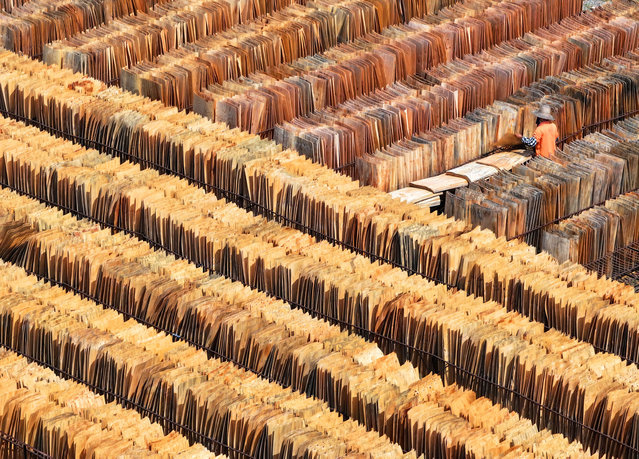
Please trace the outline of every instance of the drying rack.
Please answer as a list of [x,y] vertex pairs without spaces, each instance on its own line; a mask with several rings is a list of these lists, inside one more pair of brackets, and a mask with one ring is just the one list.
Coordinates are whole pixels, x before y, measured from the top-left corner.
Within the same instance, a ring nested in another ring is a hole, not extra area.
[[612,279],[625,283],[634,287],[635,291],[639,292],[639,241],[636,241],[626,246],[616,249],[615,251],[589,263],[584,264],[584,267],[596,273],[599,277],[606,276]]

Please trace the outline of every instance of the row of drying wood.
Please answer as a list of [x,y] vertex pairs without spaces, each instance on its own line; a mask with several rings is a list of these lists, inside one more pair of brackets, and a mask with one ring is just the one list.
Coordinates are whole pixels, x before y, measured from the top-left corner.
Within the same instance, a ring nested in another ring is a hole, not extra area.
[[[124,18],[97,29],[46,45],[42,57],[46,63],[61,65],[107,82],[118,81],[121,70],[138,64],[145,69],[153,59],[171,51],[176,51],[173,55],[191,54],[191,49],[203,50],[209,48],[221,51],[210,57],[215,64],[210,72],[234,75],[234,68],[260,70],[302,57],[322,52],[341,41],[348,41],[368,31],[379,31],[383,28],[400,22],[396,0],[389,0],[382,2],[325,0],[308,6],[302,6],[294,3],[271,15],[258,17],[254,21],[239,23],[230,1],[202,0],[194,1],[176,0],[163,7],[156,7],[150,14],[140,14],[134,18]],[[176,77],[182,84],[169,93],[174,97],[162,97],[160,85],[155,84],[156,90],[147,82],[136,87],[130,82],[135,76],[125,72],[122,79],[126,86],[183,107],[191,103],[193,87],[200,87],[200,79],[208,80],[208,72],[196,74],[178,70]],[[418,10],[425,8],[426,0],[420,0]],[[171,57],[163,56],[162,61]]]
[[[93,392],[83,385],[58,377],[54,372],[0,346],[0,430],[52,457],[152,457],[208,459],[217,457],[200,444],[190,445],[187,439],[174,431],[165,436],[161,426],[150,421],[133,410],[123,408],[115,402],[107,403],[104,397]],[[12,299],[8,290],[2,289],[2,302]],[[16,294],[12,300],[19,302],[25,299]]]
[[319,56],[299,60],[291,64],[278,67],[272,72],[257,72],[239,79],[211,85],[194,96],[194,110],[211,118],[254,133],[269,131],[278,124],[323,108],[343,103],[347,100],[369,94],[386,86],[440,64],[492,46],[502,41],[519,37],[528,32],[575,14],[581,10],[581,0],[562,1],[558,0],[505,0],[493,5],[474,17],[461,18],[453,23],[447,22],[434,26],[415,19],[405,26],[391,28],[383,35],[369,34],[348,45],[337,46]]
[[[0,340],[3,345],[52,366],[81,380],[96,384],[99,388],[135,402],[146,410],[155,412],[202,435],[255,457],[336,457],[347,454],[361,454],[367,457],[414,457],[414,453],[403,454],[400,447],[374,432],[368,432],[358,423],[344,420],[324,403],[284,388],[228,362],[207,358],[206,353],[166,334],[157,332],[133,320],[126,320],[116,312],[37,280],[22,269],[11,265],[1,265],[0,270],[0,319],[3,325]],[[79,226],[78,230],[84,238],[100,238],[99,227]],[[114,251],[135,248],[135,241],[119,239],[126,245],[120,246],[116,236]],[[58,211],[56,216],[42,209],[39,213],[56,221],[65,219]],[[38,203],[31,203],[31,210],[37,210]],[[24,207],[15,202],[17,211]]]
[[[81,278],[73,275],[74,269],[59,271],[57,254],[50,257],[45,268],[33,263],[40,256],[17,249],[35,241],[34,250],[44,249],[41,238],[49,239],[53,233],[37,232],[39,224],[16,226],[16,217],[27,211],[23,210],[6,220],[2,233],[0,255],[5,258],[20,252],[19,260],[31,270],[42,275],[54,275],[58,281],[67,283],[124,311],[220,352],[237,361],[248,362],[251,369],[297,389],[333,402],[338,411],[399,439],[411,437],[379,423],[388,403],[402,395],[402,388],[416,380],[417,371],[407,364],[400,368],[395,355],[379,360],[382,354],[377,347],[299,312],[291,310],[283,303],[224,279],[209,276],[195,266],[152,251],[150,247],[102,232],[99,237],[81,242],[71,236],[81,231],[70,216],[52,229],[60,229],[53,251],[76,248],[78,257],[91,252],[91,261],[75,258],[75,263],[85,264],[92,276]],[[105,196],[106,189],[119,190],[124,194],[112,195],[110,207],[135,199],[125,189],[142,194],[145,202],[154,201],[153,193],[174,213],[194,222],[202,219],[192,214],[190,219],[175,207],[192,208],[212,214],[242,217],[242,212],[193,189],[180,180],[118,163],[107,156],[80,149],[57,156],[53,153],[69,143],[7,120],[1,128],[14,148],[18,156],[1,162],[10,172],[22,169],[17,162],[23,155],[33,158],[37,155],[50,164],[65,159],[69,162],[54,171],[53,175],[64,182],[68,172],[77,177],[84,177],[96,196]],[[406,381],[398,388],[370,383],[371,390],[367,394],[357,393],[374,374],[369,367],[358,368],[350,359],[356,362],[377,362],[374,367],[379,374],[383,364],[389,381]],[[225,260],[223,252],[213,249],[203,257],[215,260],[216,266],[230,266],[231,273],[239,273],[232,256]],[[24,205],[30,201],[5,192],[2,201],[13,210],[16,200]],[[342,381],[346,386],[325,387],[320,382],[321,373],[334,382]],[[80,209],[97,209],[101,204],[77,200],[76,207]],[[357,385],[351,386],[340,374],[352,374],[361,373]],[[290,246],[302,236],[280,228],[280,233],[288,233]],[[28,168],[22,170],[22,180],[13,174],[7,180],[25,183]],[[165,190],[173,190],[183,201],[163,197]],[[239,241],[248,246],[259,243],[247,235]],[[262,245],[259,252],[272,254],[281,253]],[[28,139],[29,144],[41,146],[41,151],[18,143]],[[123,224],[135,230],[134,222],[123,216]],[[72,188],[52,193],[71,197]],[[222,228],[228,239],[236,239],[238,235]],[[145,217],[139,216],[149,229],[154,225]],[[276,231],[275,225],[261,224],[270,232]],[[371,403],[382,411],[370,415]],[[348,350],[346,357],[337,355],[336,349]],[[116,217],[105,217],[112,222],[121,221]],[[39,211],[31,209],[29,215],[39,215]],[[53,217],[43,217],[43,221],[53,222]],[[311,269],[321,272],[320,264]],[[409,443],[406,448],[421,448]],[[193,326],[199,320],[204,321],[200,326]],[[122,247],[115,254],[112,247]],[[354,398],[361,401],[357,404],[351,403]],[[157,242],[167,243],[161,236]],[[154,185],[145,189],[143,183]],[[141,303],[134,299],[146,297]],[[74,180],[71,187],[80,186]],[[84,221],[87,228],[95,228]],[[159,304],[153,300],[164,298]]]
[[[392,2],[376,10],[372,8],[373,4],[359,1],[332,4],[330,27],[308,31],[291,37],[295,23],[285,16],[278,16],[265,27],[238,30],[231,34],[198,41],[191,46],[166,54],[154,62],[142,63],[121,71],[121,86],[125,89],[183,108],[193,106],[193,95],[213,84],[220,84],[228,80],[227,85],[233,86],[232,81],[258,72],[275,76],[279,73],[285,64],[289,64],[295,60],[323,52],[337,43],[349,42],[366,34],[365,39],[380,39],[379,33],[388,26],[399,22],[399,14],[386,19],[384,11],[392,10]],[[432,16],[423,16],[432,13],[432,8],[424,8],[423,4],[414,9],[422,19],[449,21],[462,17],[496,2],[495,0],[483,0],[470,5],[461,2]],[[311,18],[317,17],[317,12],[307,6],[304,11]],[[355,16],[350,13],[351,8],[361,12]],[[391,36],[393,30],[385,30],[383,34]],[[172,103],[179,98],[179,103]]]
[[512,118],[500,116],[505,107],[489,107],[496,100],[505,100],[519,89],[543,78],[597,63],[605,58],[626,53],[639,45],[639,25],[634,4],[619,8],[615,15],[599,11],[564,20],[557,24],[485,51],[477,56],[469,55],[463,60],[439,66],[418,77],[409,78],[368,96],[347,102],[337,107],[316,111],[307,116],[275,127],[274,139],[287,148],[294,148],[328,167],[339,168],[350,165],[345,171],[364,184],[375,186],[385,191],[391,191],[407,186],[410,182],[435,175],[476,158],[492,149],[498,139],[514,128]]
[[32,0],[15,6],[0,13],[0,23],[1,43],[4,48],[32,56],[41,56],[44,44],[57,40],[71,37],[76,34],[108,23],[117,18],[134,14],[149,12],[154,5],[168,3],[173,0]]
[[[468,174],[481,178],[497,171],[476,166],[477,159],[491,150],[497,142],[510,132],[521,132],[525,135],[531,135],[535,127],[533,111],[541,104],[549,104],[554,111],[561,138],[576,134],[577,139],[583,135],[582,128],[589,125],[593,131],[605,128],[611,124],[607,120],[619,118],[638,111],[637,85],[639,81],[638,54],[630,51],[622,58],[610,57],[602,63],[605,67],[590,67],[544,79],[518,91],[505,102],[497,102],[486,108],[477,110],[444,126],[396,144],[404,148],[392,155],[385,149],[357,160],[357,176],[362,184],[368,184],[389,191],[411,186],[430,189],[441,184],[445,188],[448,181],[443,177],[429,179],[441,172],[461,164]],[[497,234],[512,237],[534,227],[530,226],[525,229],[503,221],[494,220],[492,224],[483,227],[492,228]],[[452,200],[449,214],[464,219],[467,211],[461,203]],[[479,224],[482,216],[467,217],[475,224]],[[454,180],[449,182],[452,188],[458,185]],[[457,195],[463,195],[469,190],[460,190]],[[634,182],[635,178],[624,177]]]
[[[560,299],[549,286],[555,284],[584,291],[592,298],[624,304],[632,304],[634,297],[632,288],[603,279],[597,280],[574,267],[560,267],[552,258],[534,254],[534,249],[524,244],[511,246],[482,231],[479,240],[474,232],[468,233],[466,223],[432,214],[409,204],[400,204],[386,194],[370,188],[359,188],[357,183],[292,152],[279,153],[272,143],[212,123],[193,114],[186,115],[148,100],[59,69],[55,70],[9,53],[1,55],[3,97],[2,108],[14,113],[23,114],[69,134],[115,147],[152,164],[244,196],[274,212],[330,238],[370,253],[390,259],[403,267],[422,273],[490,299],[513,305],[520,310],[529,308],[517,283],[509,283],[510,275],[525,275],[534,266],[544,281],[535,286],[540,297],[538,309],[529,312],[554,327],[554,319],[543,312],[546,305]],[[493,262],[482,263],[484,255],[498,264],[516,262],[508,272],[501,272],[495,283],[489,267]],[[585,334],[582,325],[561,324],[570,333]],[[634,358],[632,349],[615,344],[626,357]],[[486,250],[477,250],[477,240],[486,245]],[[613,346],[601,336],[601,347]],[[55,113],[40,109],[57,106]],[[486,285],[481,278],[486,267]],[[75,124],[66,123],[65,119],[75,119]],[[477,258],[466,262],[462,256]],[[28,75],[36,72],[37,78]]]
[[74,70],[85,73],[109,83],[117,82],[122,67],[150,59],[190,42],[224,31],[237,24],[238,20],[231,2],[224,0],[176,0],[157,7],[147,13],[141,13],[135,16],[124,17],[105,25],[44,46],[42,60],[48,63],[66,66]]
[[[464,230],[465,224],[415,210],[414,206],[396,207],[386,194],[367,188],[359,189],[356,183],[318,165],[312,165],[292,152],[277,153],[277,149],[270,143],[207,121],[193,114],[185,115],[158,103],[126,93],[116,88],[106,89],[101,83],[74,75],[64,70],[54,70],[10,53],[4,53],[2,61],[4,81],[3,108],[11,112],[22,114],[73,135],[106,144],[161,167],[248,197],[292,220],[309,226],[312,230],[371,253],[391,258],[412,269],[421,270],[431,269],[423,265],[426,250],[417,249],[431,237]],[[391,212],[382,219],[390,222],[415,219],[419,224],[411,229],[416,233],[405,241],[396,237],[399,228],[393,229],[380,221],[371,226],[376,215]],[[376,210],[369,219],[355,218],[358,210],[371,206]],[[57,114],[42,112],[40,98],[50,106],[58,105],[61,111]],[[324,219],[314,218],[313,208],[319,204],[324,206]],[[84,112],[80,113],[74,103],[81,99]],[[66,118],[78,120],[74,126],[64,122]],[[91,127],[96,121],[100,127],[97,131]],[[324,203],[316,203],[317,196],[321,196]],[[28,73],[36,73],[39,78],[31,77]],[[245,164],[250,162],[250,168],[245,171]],[[372,234],[362,238],[359,234]]]
[[[75,153],[67,152],[66,165],[60,148],[65,142],[8,120],[2,129],[16,147],[5,146],[4,169],[9,173],[1,179],[13,186],[102,221],[134,231],[196,262],[286,299],[366,330],[401,341],[440,358],[453,355],[452,361],[475,374],[488,375],[488,370],[466,355],[438,345],[439,340],[431,340],[454,321],[463,330],[470,327],[485,333],[511,336],[525,328],[539,339],[516,338],[517,345],[504,354],[505,359],[514,359],[532,343],[536,360],[551,349],[550,343],[566,340],[590,356],[595,352],[592,347],[556,333],[544,334],[542,323],[533,323],[495,303],[484,303],[460,293],[456,294],[387,265],[376,264],[325,243],[316,243],[308,236],[254,216],[230,204],[225,204],[177,179],[149,170],[141,171],[135,166],[74,147]],[[549,322],[570,330],[579,328],[583,338],[602,342],[614,335],[609,329],[620,325],[606,322],[609,314],[636,316],[635,309],[609,303],[577,287],[562,289],[560,280],[554,281],[560,299],[569,294],[579,297],[567,304],[539,302],[549,294],[542,288],[534,302],[555,310]],[[438,359],[380,340],[386,351],[396,350],[406,359],[410,359],[424,371],[436,369],[446,375],[450,373]],[[538,407],[485,386],[486,394],[521,411],[543,425],[549,418]],[[4,243],[3,253],[22,254],[30,269],[56,273],[57,261],[38,268],[40,257]],[[46,237],[54,246],[25,242],[24,246],[52,254],[65,236]],[[100,283],[67,275],[59,280],[74,283],[89,292]],[[509,379],[506,365],[490,377],[493,382],[505,384]],[[175,316],[148,306],[149,311],[168,324],[175,322]],[[528,298],[537,295],[529,290],[518,298],[510,292],[509,299],[529,305]],[[475,387],[477,380],[454,373],[451,378]],[[578,430],[558,416],[555,420],[572,436]],[[96,254],[99,249],[78,245],[79,255]],[[625,340],[604,344],[619,349],[624,348]],[[593,446],[600,441],[587,435],[581,438]],[[131,277],[135,270],[126,270],[119,279]],[[515,390],[530,395],[525,386],[517,386]],[[576,315],[575,322],[565,320],[565,314]],[[473,237],[487,237],[488,233],[473,233]],[[587,416],[583,421],[598,429]],[[621,362],[617,357],[607,355],[611,361]],[[481,248],[467,253],[482,254]],[[175,268],[167,268],[166,272],[177,273]],[[16,142],[23,142],[23,154]],[[406,317],[401,314],[402,310],[411,311]],[[549,399],[534,399],[549,404]],[[517,291],[520,286],[509,283]],[[8,195],[2,202],[11,202]],[[610,446],[599,446],[607,451]],[[588,332],[580,328],[585,324]]]
[[635,192],[630,192],[615,199],[609,200],[603,205],[592,208],[544,229],[541,237],[540,248],[551,254],[561,262],[568,260],[578,263],[585,264],[595,261],[608,255],[616,250],[627,246],[639,240],[639,195]]
[[[409,205],[399,206],[385,194],[369,188],[359,189],[356,183],[321,166],[312,164],[292,152],[277,153],[277,149],[270,143],[209,122],[193,114],[185,115],[154,102],[122,92],[116,88],[107,89],[99,83],[61,70],[47,69],[41,65],[8,53],[3,56],[4,108],[15,113],[22,113],[64,132],[110,145],[162,167],[243,195],[274,211],[319,233],[369,252],[395,260],[407,268],[422,272],[431,272],[434,277],[443,278],[448,276],[427,257],[432,237],[459,233],[467,227],[464,223],[434,215]],[[40,96],[48,101],[48,106],[59,105],[63,117],[40,111]],[[317,206],[321,206],[323,218],[314,218]],[[75,104],[78,99],[83,101],[81,114]],[[68,118],[78,120],[73,126],[63,121]],[[86,129],[97,121],[101,129]],[[364,219],[359,210],[371,208]],[[28,77],[31,72],[38,73],[38,78]]]
[[[570,73],[548,78],[522,89],[505,102],[497,102],[485,108],[475,110],[462,118],[454,119],[444,125],[400,141],[376,151],[372,154],[352,159],[355,163],[353,176],[363,185],[374,186],[384,191],[394,191],[478,159],[496,148],[496,143],[506,135],[516,132],[531,136],[535,128],[535,117],[532,113],[542,103],[549,103],[553,109],[561,111],[563,105],[572,105],[571,110],[561,113],[557,120],[560,132],[560,138],[575,133],[580,137],[586,110],[594,115],[595,123],[636,111],[637,103],[635,84],[639,72],[635,69],[631,72],[608,73],[610,80],[606,82],[609,93],[588,93],[592,88],[601,86],[601,81],[587,71],[577,70]],[[634,55],[630,65],[635,67],[637,55]],[[593,98],[598,98],[599,105],[594,103]],[[619,97],[619,103],[615,103],[614,97]],[[613,103],[607,103],[607,98],[611,98]],[[326,131],[331,137],[334,132]]]
[[[576,134],[580,138],[582,126],[603,121],[612,117],[634,112],[636,105],[634,81],[636,70],[630,76],[631,81],[626,81],[625,94],[615,94],[619,89],[620,79],[626,79],[628,74],[614,74],[609,71],[604,76],[578,70],[552,78],[548,78],[523,89],[513,95],[505,102],[498,102],[488,107],[476,110],[445,125],[396,143],[389,147],[378,150],[372,155],[367,155],[356,159],[355,176],[363,184],[372,185],[389,192],[410,185],[418,186],[422,180],[478,158],[493,149],[504,134],[511,132],[522,132],[526,135],[533,135],[535,117],[531,114],[538,102],[550,103],[554,109],[562,111],[562,104],[576,104],[569,113],[560,113],[557,120],[560,130],[560,137]],[[631,58],[619,66],[636,66],[637,54],[631,53],[625,56]],[[595,94],[602,83],[609,86],[609,94]],[[610,81],[595,80],[598,76],[602,78],[609,77]],[[605,61],[607,65],[616,60],[612,58]]]
[[[333,408],[396,440],[406,449],[413,449],[427,457],[502,456],[512,457],[536,455],[561,458],[567,452],[579,457],[584,453],[581,446],[547,430],[539,431],[530,421],[454,384],[443,385],[441,377],[430,375],[420,379],[418,371],[409,363],[400,366],[396,354],[383,355],[377,346],[289,307],[284,303],[225,279],[208,275],[193,265],[153,250],[149,246],[134,239],[103,231],[81,241],[73,235],[95,232],[95,225],[70,218],[60,218],[60,213],[2,190],[3,210],[15,209],[13,216],[2,218],[0,225],[2,257],[21,247],[33,247],[18,258],[28,269],[45,275],[49,274],[124,311],[169,327],[169,331],[201,343],[225,355],[247,363],[256,372],[269,375],[297,389],[330,401]],[[72,274],[80,265],[95,275],[90,279],[74,279]],[[65,252],[69,255],[67,268],[62,268],[60,256]],[[520,323],[527,321],[512,312],[507,319]],[[19,217],[27,206],[36,219]],[[50,229],[39,231],[37,226],[46,221]],[[48,252],[45,268],[41,255]]]
[[[387,17],[395,2],[391,1],[377,5],[359,0],[337,2],[313,2],[313,6],[282,13],[270,18],[267,25],[255,24],[250,27],[239,27],[224,34],[198,41],[173,52],[169,52],[152,62],[143,62],[121,70],[120,84],[123,88],[181,108],[192,107],[194,94],[212,84],[235,79],[257,72],[275,72],[277,68],[296,60],[321,53],[339,43],[347,43],[367,33],[378,33],[390,25],[399,23],[400,15]],[[416,5],[415,13],[424,12],[424,5]]]
[[[527,242],[538,247],[542,247],[562,262],[567,260],[586,262],[588,257],[581,259],[566,240],[556,239],[539,230],[552,222],[636,189],[639,185],[639,118],[632,118],[614,125],[610,130],[589,135],[583,139],[569,143],[563,151],[559,150],[550,158],[537,157],[523,165],[514,167],[510,172],[501,172],[490,177],[473,183],[467,188],[458,188],[446,197],[446,214],[462,220],[468,221],[471,225],[489,229],[499,236],[511,238],[526,234]],[[590,247],[591,255],[597,258],[608,250],[601,247]],[[587,98],[584,105],[592,107],[596,102],[589,104]],[[636,85],[631,91],[636,95],[637,89]],[[600,84],[597,89],[605,88],[605,84]]]

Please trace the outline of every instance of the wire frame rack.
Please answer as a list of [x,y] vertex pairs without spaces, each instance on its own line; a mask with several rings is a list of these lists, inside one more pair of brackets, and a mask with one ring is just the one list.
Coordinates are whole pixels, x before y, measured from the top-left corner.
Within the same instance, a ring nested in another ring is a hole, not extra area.
[[5,432],[0,431],[0,457],[10,457],[16,459],[51,459],[51,456],[40,450],[16,438]]
[[591,262],[584,264],[587,269],[597,273],[598,276],[606,276],[612,279],[631,285],[639,292],[639,241],[637,241]]

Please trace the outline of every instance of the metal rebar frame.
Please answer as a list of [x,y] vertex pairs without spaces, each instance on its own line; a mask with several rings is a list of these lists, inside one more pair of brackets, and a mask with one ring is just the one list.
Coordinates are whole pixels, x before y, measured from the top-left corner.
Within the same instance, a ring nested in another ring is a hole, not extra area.
[[52,459],[51,456],[40,450],[20,440],[5,432],[0,431],[0,456],[5,457],[10,457],[18,459]]
[[612,252],[596,260],[584,264],[584,267],[594,272],[599,276],[606,276],[614,280],[620,281],[635,287],[635,291],[639,291],[639,241],[636,241],[626,246],[619,248]]

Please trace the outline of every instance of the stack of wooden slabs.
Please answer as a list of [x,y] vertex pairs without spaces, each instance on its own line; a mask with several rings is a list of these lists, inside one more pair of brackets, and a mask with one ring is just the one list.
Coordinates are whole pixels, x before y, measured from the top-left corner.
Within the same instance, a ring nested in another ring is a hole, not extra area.
[[419,188],[431,191],[433,193],[441,193],[460,187],[468,186],[468,180],[463,177],[445,174],[416,181],[411,183],[411,187]]
[[493,175],[499,172],[498,168],[474,161],[450,170],[446,174],[466,179],[465,180],[469,183],[484,179]]
[[521,152],[503,152],[494,154],[451,170],[444,174],[411,182],[409,187],[404,188],[388,193],[391,197],[400,199],[405,202],[420,204],[434,208],[440,204],[440,200],[435,198],[448,191],[452,191],[458,188],[467,186],[471,183],[491,176],[502,170],[508,170],[529,160],[530,156],[525,155]]
[[523,164],[532,157],[524,150],[517,150],[510,152],[502,152],[493,154],[476,161],[479,164],[490,166],[500,170],[510,170],[519,165]]
[[440,199],[441,193],[434,193],[431,191],[414,187],[409,187],[400,189],[390,193],[389,194],[392,198],[401,200],[403,202],[415,204],[426,207],[435,207],[440,205]]

